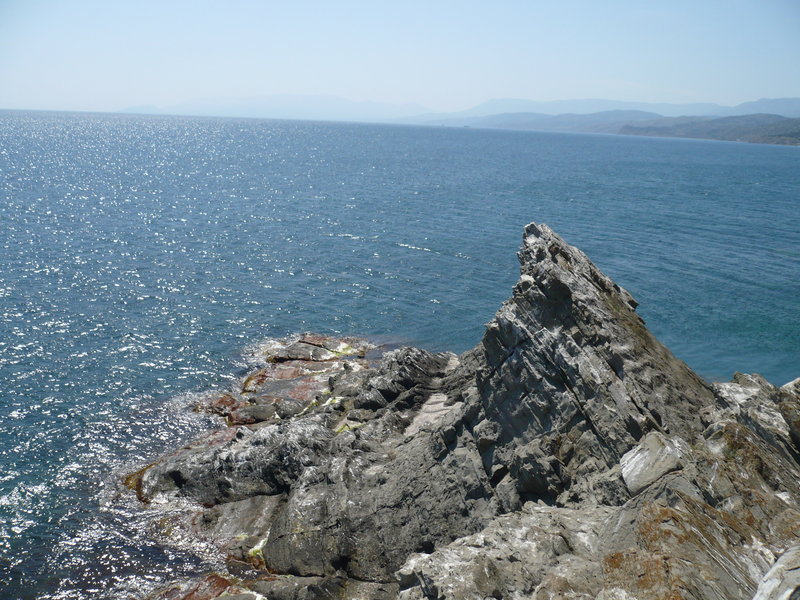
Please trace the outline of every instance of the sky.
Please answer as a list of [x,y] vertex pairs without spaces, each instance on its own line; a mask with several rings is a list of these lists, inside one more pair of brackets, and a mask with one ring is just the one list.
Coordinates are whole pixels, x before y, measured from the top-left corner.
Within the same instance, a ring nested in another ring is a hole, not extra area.
[[800,0],[649,0],[561,1],[345,0],[218,0],[0,0],[0,108],[111,111],[144,105],[166,107],[199,98],[242,98],[280,94],[331,95],[356,101],[413,104],[435,111],[460,111],[492,98],[547,100],[575,98],[604,98],[642,102],[714,102],[729,106],[759,98],[800,97]]

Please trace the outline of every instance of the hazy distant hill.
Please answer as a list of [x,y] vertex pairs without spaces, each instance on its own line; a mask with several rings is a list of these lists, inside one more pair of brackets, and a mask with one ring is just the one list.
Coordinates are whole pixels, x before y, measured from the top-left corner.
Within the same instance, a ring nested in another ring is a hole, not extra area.
[[635,102],[600,99],[579,99],[573,100],[539,101],[516,99],[493,99],[451,116],[485,116],[503,113],[516,113],[531,112],[555,115],[572,113],[577,114],[590,114],[613,111],[640,111],[656,113],[665,116],[677,116],[689,114],[698,115],[719,115],[724,113],[727,108],[717,104],[709,103],[680,104]]
[[762,99],[733,106],[727,106],[711,103],[700,103],[684,104],[633,102],[599,99],[560,100],[556,101],[537,101],[521,99],[493,99],[466,110],[452,113],[430,113],[400,118],[396,122],[422,124],[467,125],[476,126],[474,119],[498,115],[521,114],[553,115],[574,114],[582,115],[622,111],[654,113],[659,116],[670,117],[680,117],[688,115],[699,117],[717,117],[767,113],[793,118],[800,117],[800,98],[784,98],[782,99]]
[[761,114],[770,114],[793,118],[800,118],[800,98],[782,98],[780,99],[761,99],[756,101],[746,102],[728,109],[719,116],[727,116]]
[[454,126],[468,126],[482,128],[513,129],[526,130],[571,132],[618,133],[622,126],[641,121],[651,121],[662,116],[652,112],[615,110],[589,114],[563,114],[554,116],[537,113],[510,113],[463,119],[454,119],[430,123]]
[[800,118],[789,118],[772,114],[754,114],[748,115],[699,120],[686,117],[680,120],[662,119],[647,123],[629,124],[622,127],[618,133],[630,135],[695,138],[793,145],[800,145]]

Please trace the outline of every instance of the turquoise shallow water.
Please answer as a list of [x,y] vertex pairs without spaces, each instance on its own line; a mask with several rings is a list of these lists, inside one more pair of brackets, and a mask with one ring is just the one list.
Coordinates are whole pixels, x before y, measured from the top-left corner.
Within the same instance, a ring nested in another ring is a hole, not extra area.
[[307,330],[362,335],[458,352],[473,346],[518,276],[515,254],[527,221],[545,222],[582,250],[640,301],[639,311],[659,338],[708,379],[728,379],[735,370],[760,372],[778,385],[800,375],[800,153],[797,148],[688,140],[279,121],[0,112],[0,573],[0,596],[11,598],[112,598],[144,588],[132,576],[147,571],[147,586],[197,567],[205,558],[192,552],[160,548],[148,534],[149,523],[126,494],[119,495],[118,476],[209,426],[209,422],[187,410],[197,392],[226,386],[246,364],[246,347],[259,339]]

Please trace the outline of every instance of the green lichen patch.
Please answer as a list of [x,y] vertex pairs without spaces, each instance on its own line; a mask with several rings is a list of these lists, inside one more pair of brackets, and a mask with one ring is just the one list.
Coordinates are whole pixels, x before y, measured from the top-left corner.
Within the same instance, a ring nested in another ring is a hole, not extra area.
[[318,398],[313,399],[302,411],[297,414],[297,418],[305,415],[320,405]]
[[345,423],[334,429],[336,435],[343,433],[347,431],[352,431],[363,427],[366,423]]

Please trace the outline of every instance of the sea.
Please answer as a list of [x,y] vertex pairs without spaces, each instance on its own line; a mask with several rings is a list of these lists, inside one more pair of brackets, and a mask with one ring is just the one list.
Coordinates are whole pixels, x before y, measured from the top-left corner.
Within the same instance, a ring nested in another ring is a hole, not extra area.
[[216,560],[198,547],[160,544],[150,511],[142,509],[120,482],[122,476],[217,424],[190,409],[199,397],[229,387],[251,363],[252,349],[265,339],[308,331],[365,336],[379,343],[461,352],[475,345],[518,277],[517,251],[527,222],[547,223],[640,301],[639,312],[657,337],[708,381],[727,381],[735,371],[758,372],[778,386],[800,376],[800,148],[713,141],[388,125],[160,116],[0,111],[0,597],[10,599],[135,598],[165,582],[206,568]]

